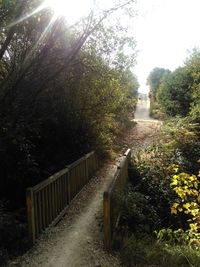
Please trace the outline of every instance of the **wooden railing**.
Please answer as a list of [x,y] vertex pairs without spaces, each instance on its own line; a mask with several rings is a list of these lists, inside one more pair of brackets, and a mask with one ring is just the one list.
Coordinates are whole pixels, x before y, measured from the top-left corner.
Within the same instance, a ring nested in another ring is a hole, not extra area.
[[116,200],[116,196],[122,192],[125,186],[128,181],[128,166],[130,161],[131,155],[131,151],[129,148],[125,153],[119,165],[111,183],[107,189],[104,193],[103,198],[103,213],[104,219],[103,217],[104,225],[104,246],[106,250],[110,250],[112,249],[113,241],[113,236],[115,228],[119,215],[119,209],[118,204]]
[[48,227],[56,224],[65,213],[67,208],[69,204],[77,195],[88,182],[89,180],[94,174],[98,167],[98,162],[97,157],[95,152],[91,152],[73,163],[66,168],[60,171],[33,187],[27,189],[27,204],[28,222],[30,238],[33,244],[39,235],[39,234]]

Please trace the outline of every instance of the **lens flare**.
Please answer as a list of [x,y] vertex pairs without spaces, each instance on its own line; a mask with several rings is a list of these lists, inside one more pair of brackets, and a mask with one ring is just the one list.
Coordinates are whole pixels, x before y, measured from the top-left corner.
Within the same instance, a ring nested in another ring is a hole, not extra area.
[[56,16],[61,16],[65,17],[66,21],[69,23],[74,23],[81,19],[82,18],[88,15],[93,8],[94,6],[94,1],[92,0],[67,0],[45,0],[44,3],[45,6],[51,8]]

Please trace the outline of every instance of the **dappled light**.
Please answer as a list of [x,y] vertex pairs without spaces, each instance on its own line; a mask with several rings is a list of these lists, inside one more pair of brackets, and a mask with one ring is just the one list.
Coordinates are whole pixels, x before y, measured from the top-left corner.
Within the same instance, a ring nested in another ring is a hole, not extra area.
[[[132,0],[73,0],[0,0],[0,184],[0,266],[7,266],[106,266],[147,266],[178,267],[200,267],[200,205],[199,184],[200,154],[200,49],[188,47],[190,51],[181,64],[174,65],[179,56],[184,54],[178,51],[175,56],[162,45],[165,36],[170,43],[169,48],[177,48],[175,36],[182,36],[181,20],[187,6],[186,1]],[[192,32],[198,24],[191,28],[188,10],[187,27],[183,28],[184,37],[188,38],[188,28]],[[153,25],[149,21],[153,6],[160,14],[153,19]],[[171,9],[177,20],[169,21]],[[152,45],[152,41],[162,48],[162,53]],[[169,12],[163,15],[162,1]],[[178,1],[184,9],[174,10]],[[140,49],[141,40],[145,40],[144,49]],[[192,0],[188,7],[195,6],[196,0]],[[104,250],[119,250],[115,253],[108,253]],[[174,29],[179,29],[175,35],[170,33]],[[157,29],[163,29],[156,36]],[[168,16],[164,24],[162,18]],[[196,11],[193,18],[198,19]],[[185,49],[181,43],[180,50]],[[34,242],[34,248],[30,249]]]

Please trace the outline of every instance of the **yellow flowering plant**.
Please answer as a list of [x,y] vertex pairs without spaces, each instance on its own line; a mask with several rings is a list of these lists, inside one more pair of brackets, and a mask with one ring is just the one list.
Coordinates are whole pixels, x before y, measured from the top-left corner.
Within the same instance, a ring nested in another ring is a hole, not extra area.
[[189,245],[193,245],[199,248],[200,244],[200,198],[199,187],[200,181],[199,183],[200,171],[198,175],[181,172],[179,173],[179,165],[173,165],[169,167],[173,173],[171,180],[170,187],[174,190],[178,197],[176,202],[173,203],[171,207],[171,214],[177,215],[180,213],[182,213],[190,216],[187,221],[189,228],[185,232]]

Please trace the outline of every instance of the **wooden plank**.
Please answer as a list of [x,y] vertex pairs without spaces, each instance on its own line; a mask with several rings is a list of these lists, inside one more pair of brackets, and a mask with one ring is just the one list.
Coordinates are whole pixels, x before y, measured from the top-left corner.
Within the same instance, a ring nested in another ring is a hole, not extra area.
[[37,204],[38,200],[38,195],[37,197],[38,193],[34,193],[34,210],[35,224],[35,237],[37,238],[39,234],[39,231],[38,222],[39,224],[38,219],[38,202]]
[[60,187],[61,193],[60,191],[61,205],[61,210],[65,207],[64,204],[64,176],[61,176],[60,179]]
[[63,208],[63,190],[62,183],[63,177],[62,175],[59,179],[59,183],[60,197],[60,212]]
[[88,166],[88,156],[86,156],[85,159],[85,169],[86,181],[88,182],[89,181],[89,177]]
[[41,193],[39,190],[38,195],[38,203],[37,201],[38,205],[38,232],[40,235],[42,228],[42,217],[41,202]]
[[85,183],[85,167],[84,169],[85,165],[85,160],[80,164],[79,169],[79,178],[80,184],[79,191],[80,193],[80,190],[84,187]]
[[48,185],[48,195],[49,209],[49,219],[50,217],[49,221],[49,225],[53,219],[53,201],[52,192],[52,188],[53,184],[52,183]]
[[72,198],[71,195],[72,188],[71,181],[71,174],[69,170],[67,179],[68,187],[68,203],[70,203]]
[[64,169],[56,173],[45,180],[31,188],[35,191],[35,192],[39,190],[40,190],[48,185],[48,184],[52,183],[58,179],[61,175],[65,174],[68,170],[67,168]]
[[49,206],[48,191],[49,193],[48,188],[49,190],[49,184],[45,189],[44,187],[45,195],[45,209],[46,223],[46,227],[48,227],[50,222],[49,207]]
[[120,169],[117,169],[112,181],[111,182],[108,188],[108,191],[111,192],[112,192],[115,187],[116,181],[117,181],[120,174]]
[[65,206],[67,206],[69,202],[68,199],[68,174],[69,173],[65,174],[64,179],[64,186],[65,190],[64,192],[65,202]]
[[52,192],[52,221],[56,216],[56,207],[55,192],[55,180],[52,184],[52,189],[51,187],[52,191],[51,194]]
[[64,208],[59,214],[51,223],[49,226],[50,227],[55,226],[62,218],[66,213],[68,208],[68,206]]
[[28,221],[29,233],[30,239],[32,243],[35,243],[36,236],[35,231],[35,226],[34,209],[34,197],[32,188],[28,188],[26,192],[27,211]]
[[68,197],[68,205],[70,203],[71,199],[71,190],[70,177],[70,172],[68,172],[67,175],[67,183]]
[[123,189],[128,179],[128,166],[130,159],[131,155],[131,151],[129,148],[125,153],[119,165],[109,186],[108,187],[107,191],[104,192],[103,199],[103,208],[104,236],[104,246],[106,250],[111,250],[112,248],[113,240],[113,235],[119,214],[119,209],[116,204],[116,200],[115,197],[117,193],[122,192]]
[[[27,211],[29,219],[29,228],[31,228],[34,224],[34,240],[38,236],[41,231],[50,225],[52,221],[55,221],[60,215],[70,201],[76,197],[87,183],[96,170],[96,166],[94,162],[96,155],[94,151],[92,151],[70,165],[66,168],[56,173],[40,183],[33,187],[27,190]],[[34,217],[33,221],[30,216]]]
[[74,169],[74,175],[73,179],[75,186],[76,190],[75,191],[74,198],[76,196],[79,191],[79,186],[80,186],[79,182],[78,169],[76,166]]
[[81,164],[79,168],[79,172],[80,182],[80,186],[79,191],[84,187],[85,183],[85,159]]
[[86,168],[85,162],[86,158],[82,163],[80,173],[81,171],[80,175],[81,173],[81,185],[82,183],[81,189],[85,186],[87,182],[86,177],[86,171],[85,166]]
[[42,229],[44,230],[46,227],[46,220],[45,207],[46,209],[45,204],[45,199],[44,190],[45,189],[41,190],[41,203],[42,217]]
[[82,157],[76,161],[66,167],[69,169],[75,168],[77,166],[83,161],[85,160],[85,156]]
[[70,189],[70,202],[72,200],[74,196],[74,192],[75,188],[74,189],[73,175],[72,169],[70,170],[69,171],[69,175],[70,173],[69,177]]
[[58,187],[57,180],[56,180],[54,185],[55,187],[54,186],[55,198],[55,214],[54,218],[57,218],[55,217],[59,214],[58,207]]
[[71,201],[73,199],[75,190],[74,180],[73,177],[74,179],[73,171],[75,171],[71,169],[70,171],[69,169],[70,175],[70,179],[71,193]]
[[104,231],[104,246],[107,251],[111,250],[111,228],[110,211],[110,193],[106,191],[105,191],[103,195],[103,213]]
[[131,149],[127,149],[125,153],[124,152],[124,156],[129,157],[131,156]]
[[57,199],[57,216],[60,212],[60,191],[59,178],[56,182],[57,186],[56,188],[57,190],[56,189]]
[[58,215],[60,213],[61,209],[61,191],[60,180],[60,176],[59,179],[57,181],[57,192],[58,206]]

